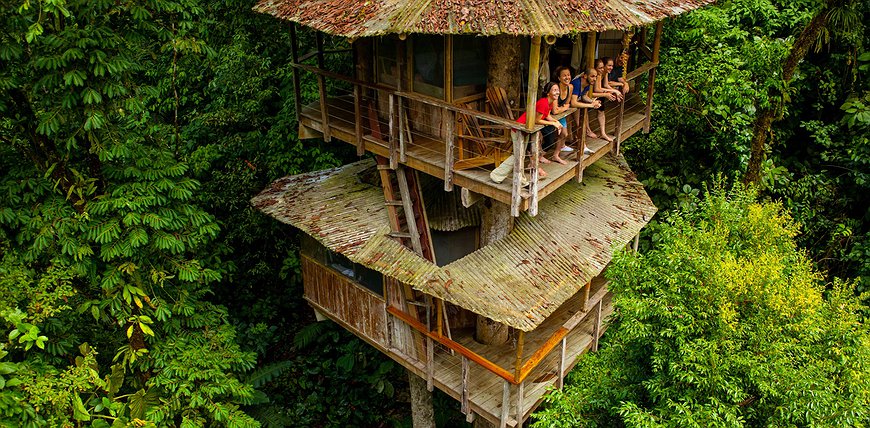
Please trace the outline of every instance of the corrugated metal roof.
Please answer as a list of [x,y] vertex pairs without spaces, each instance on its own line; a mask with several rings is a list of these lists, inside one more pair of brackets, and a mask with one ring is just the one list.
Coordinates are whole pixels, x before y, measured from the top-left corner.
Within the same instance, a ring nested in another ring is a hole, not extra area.
[[373,161],[363,161],[335,169],[281,179],[253,199],[252,203],[264,212],[311,235],[332,250],[343,254],[352,260],[407,283],[414,288],[518,329],[530,332],[609,263],[614,249],[621,248],[632,239],[656,212],[656,208],[623,159],[608,155],[585,170],[583,183],[570,182],[542,200],[536,218],[524,214],[516,219],[514,230],[505,238],[442,267],[436,266],[386,236],[389,230],[382,189],[358,181],[357,173],[373,166]]
[[489,36],[503,34],[526,35],[562,35],[584,31],[601,31],[647,25],[712,3],[716,0],[441,0],[261,0],[253,9],[334,35],[354,38],[406,33],[445,34],[473,34]]
[[423,192],[429,225],[431,229],[439,231],[456,231],[466,227],[477,226],[481,223],[479,205],[474,205],[469,208],[462,207],[460,191],[447,192],[443,191],[443,183],[440,188],[432,189]]

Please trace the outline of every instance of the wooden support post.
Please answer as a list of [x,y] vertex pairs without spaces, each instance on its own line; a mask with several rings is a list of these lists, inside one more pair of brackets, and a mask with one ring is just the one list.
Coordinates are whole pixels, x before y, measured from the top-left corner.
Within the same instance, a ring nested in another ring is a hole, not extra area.
[[648,83],[647,97],[646,101],[644,122],[643,129],[643,134],[648,134],[650,130],[651,116],[652,102],[654,90],[654,85],[656,72],[656,68],[652,68],[649,72]]
[[427,365],[426,363],[427,372],[426,387],[429,392],[433,392],[434,384],[433,382],[434,378],[434,342],[431,337],[427,336],[426,340],[427,352]]
[[443,313],[442,309],[443,305],[443,300],[439,299],[435,299],[436,309],[436,319],[437,333],[443,337]]
[[517,349],[515,369],[515,379],[519,379],[521,372],[522,366],[525,331],[520,330],[518,335],[517,342]]
[[576,166],[576,178],[578,183],[582,182],[584,169],[584,159],[587,142],[586,128],[588,125],[588,108],[584,108],[582,111],[582,123],[580,131],[581,137],[581,143],[578,149],[578,162]]
[[443,116],[446,120],[445,125],[445,153],[444,176],[444,191],[453,191],[454,154],[454,147],[455,137],[454,133],[455,117],[455,113],[453,110],[443,109],[444,113]]
[[593,341],[592,350],[597,352],[600,333],[601,321],[601,317],[602,305],[603,299],[598,301],[596,311],[595,309],[595,314],[593,332]]
[[584,309],[588,303],[591,286],[591,280],[585,284],[584,287],[584,296],[583,300],[584,304]]
[[407,163],[406,146],[407,143],[406,138],[406,134],[404,126],[407,122],[404,106],[405,103],[402,97],[398,96],[397,99],[398,103],[397,110],[398,117],[397,124],[399,134],[398,138],[399,142],[399,158],[402,163]]
[[619,105],[619,113],[616,122],[615,136],[612,148],[612,153],[615,155],[619,155],[620,151],[620,147],[622,138],[622,129],[624,116],[625,104],[625,99],[623,98]]
[[528,140],[528,135],[524,135],[522,139],[516,139],[513,146],[514,160],[514,164],[511,199],[511,215],[514,217],[518,217],[520,212],[519,210],[521,199],[521,189],[522,191],[521,181],[524,173],[523,168],[526,143]]
[[395,170],[398,166],[397,152],[398,128],[398,124],[396,118],[396,101],[397,95],[393,94],[389,94],[389,164],[390,168]]
[[468,384],[468,380],[469,364],[468,360],[465,356],[461,356],[461,394],[460,398],[461,406],[461,412],[467,415],[469,412],[469,403]]
[[[426,338],[426,371],[427,375],[426,380],[426,385],[427,391],[432,392],[434,385],[433,381],[434,377],[434,342],[431,336],[427,335]],[[426,328],[430,333],[432,330],[432,310],[433,306],[432,302],[433,298],[429,295],[425,295],[426,307],[425,305],[426,312]]]
[[652,62],[658,65],[659,61],[660,46],[661,42],[661,37],[663,29],[663,20],[656,22],[655,37],[652,52]]
[[541,36],[533,36],[531,39],[529,65],[528,82],[527,80],[528,90],[526,101],[526,115],[527,119],[526,124],[529,130],[533,129],[535,125],[535,105],[538,93],[538,82],[540,62],[540,54]]
[[454,65],[453,44],[454,40],[452,35],[449,34],[445,36],[444,55],[445,64],[447,64],[444,77],[444,84],[445,100],[449,103],[453,103],[454,98],[453,87],[454,87],[453,82],[454,78],[453,74],[454,70],[453,63]]
[[632,249],[635,254],[637,254],[639,245],[639,233],[635,236],[634,241],[632,247]]
[[[323,138],[325,142],[331,142],[331,137],[329,120],[327,96],[325,78],[323,74],[318,73],[317,75],[318,87],[320,95],[320,102]],[[323,32],[316,31],[317,64],[319,70],[325,70],[325,64],[323,52]]]
[[559,376],[558,385],[558,389],[562,390],[564,385],[565,368],[566,358],[567,337],[564,337],[561,342],[560,355]]
[[509,403],[510,391],[510,384],[506,379],[503,383],[503,390],[502,405],[500,421],[499,428],[507,428],[507,421],[509,413],[509,409],[510,401]]
[[300,82],[299,69],[295,67],[299,60],[298,49],[298,41],[296,27],[297,23],[290,23],[291,47],[291,58],[293,66],[292,70],[294,90],[294,106],[296,119],[298,125],[301,113],[301,95]]
[[361,95],[362,89],[360,85],[356,84],[354,86],[354,102],[355,132],[357,155],[362,157],[365,153],[365,141],[363,137],[363,127],[362,120],[363,122],[362,111],[362,97]]
[[524,409],[524,382],[520,382],[517,386],[516,408],[517,412],[516,415],[517,424],[517,428],[521,428],[523,424],[523,418],[525,414]]
[[586,69],[594,67],[595,54],[596,50],[596,41],[597,33],[592,31],[587,33],[587,39],[585,49]]
[[532,168],[530,174],[530,196],[529,215],[536,216],[538,209],[538,193],[539,185],[538,170],[540,167],[540,163],[539,159],[542,154],[540,152],[540,148],[541,132],[536,132],[532,143],[531,144]]
[[655,66],[649,71],[648,86],[643,132],[645,134],[649,133],[651,120],[651,112],[654,89],[655,77],[658,64],[663,21],[659,21],[656,25],[654,44],[653,47],[652,62]]
[[[528,130],[534,129],[536,116],[535,107],[537,97],[538,79],[540,63],[540,54],[541,36],[532,36],[531,41],[530,50],[528,80],[527,82],[528,88],[526,102],[526,125]],[[513,153],[515,157],[514,162],[511,211],[511,215],[515,217],[519,216],[519,208],[521,200],[521,181],[524,173],[523,162],[526,144],[529,140],[527,135],[522,144],[514,144]]]

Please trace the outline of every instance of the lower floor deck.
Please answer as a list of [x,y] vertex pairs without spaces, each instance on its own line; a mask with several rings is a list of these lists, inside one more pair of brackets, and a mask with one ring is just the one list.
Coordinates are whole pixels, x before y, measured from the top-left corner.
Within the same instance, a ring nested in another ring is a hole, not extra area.
[[560,388],[565,376],[585,352],[597,349],[598,340],[607,327],[606,320],[612,312],[611,296],[603,277],[598,277],[562,305],[533,331],[522,333],[511,331],[509,340],[504,345],[485,345],[475,340],[473,328],[445,328],[446,332],[436,334],[434,326],[426,327],[424,317],[416,317],[414,308],[406,304],[399,285],[385,286],[385,296],[379,296],[307,258],[303,258],[305,298],[316,311],[338,323],[423,379],[433,388],[438,388],[458,401],[462,410],[469,418],[482,417],[500,426],[521,426],[552,387]]

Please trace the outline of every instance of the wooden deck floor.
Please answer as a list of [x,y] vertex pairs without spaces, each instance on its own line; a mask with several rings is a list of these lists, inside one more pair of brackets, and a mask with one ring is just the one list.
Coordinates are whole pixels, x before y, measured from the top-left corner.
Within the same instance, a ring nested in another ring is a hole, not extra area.
[[[593,332],[595,328],[595,306],[600,300],[602,304],[601,316],[605,320],[612,312],[611,294],[607,291],[604,279],[597,279],[593,284],[588,303],[584,305],[582,291],[568,300],[537,329],[526,334],[523,359],[525,361],[550,338],[552,334],[577,312],[588,310],[589,315],[566,336],[565,361],[563,376],[576,364],[580,356],[593,346]],[[560,379],[558,372],[562,355],[558,346],[532,372],[523,383],[522,399],[519,399],[520,389],[512,384],[509,389],[509,404],[507,425],[514,426],[528,417],[542,400],[550,387],[558,385]],[[476,364],[470,364],[468,379],[469,401],[488,414],[482,416],[497,423],[502,412],[504,380]],[[436,368],[434,378],[444,387],[438,387],[458,400],[461,399],[461,361],[459,355],[452,355],[444,349],[436,348],[435,360]],[[475,341],[471,330],[460,330],[453,333],[454,340],[502,367],[507,368],[514,367],[516,360],[516,342],[498,347],[483,345]],[[602,329],[599,334],[603,333],[606,323],[602,323]],[[516,412],[520,405],[522,413]]]
[[[593,152],[579,155],[579,141],[567,143],[569,147],[576,148],[573,152],[562,156],[568,163],[564,165],[556,163],[541,166],[548,174],[547,178],[539,182],[539,200],[543,198],[568,181],[576,177],[577,162],[583,162],[584,167],[590,165],[612,149],[612,144],[602,139],[587,139],[587,146]],[[443,180],[446,146],[444,140],[415,133],[412,142],[406,146],[407,161],[405,165]],[[499,184],[488,179],[492,166],[473,168],[454,172],[453,181],[455,185],[511,205],[511,180],[506,180]],[[357,140],[353,101],[350,97],[328,98],[329,133],[334,138],[355,145]],[[626,99],[622,130],[622,142],[641,129],[645,118],[644,105],[640,97],[633,94]],[[385,138],[377,138],[377,134],[383,135],[388,126],[381,121],[380,129],[374,132],[367,123],[363,124],[362,129],[365,150],[389,158],[389,145]],[[318,102],[303,107],[300,116],[300,127],[306,131],[299,134],[323,133],[321,109]],[[618,104],[606,110],[607,128],[613,135],[618,114]],[[521,210],[527,210],[531,198],[527,188],[522,190]],[[593,131],[599,132],[594,112],[589,113]],[[458,160],[458,153],[454,152],[452,157]]]
[[[468,410],[499,425],[502,415],[506,383],[508,391],[506,426],[519,426],[539,404],[551,386],[559,386],[560,380],[594,344],[599,301],[601,309],[599,338],[606,328],[606,320],[612,312],[611,296],[602,275],[592,281],[588,301],[582,290],[564,303],[537,328],[525,334],[521,364],[525,363],[567,322],[579,314],[581,320],[564,338],[564,359],[561,345],[553,348],[528,375],[521,385],[514,385],[474,362],[468,361],[467,374]],[[426,351],[422,334],[412,329],[400,319],[389,315],[386,310],[387,303],[380,299],[372,299],[374,295],[343,278],[323,278],[306,275],[305,298],[317,311],[333,320],[422,378],[428,379]],[[462,373],[462,356],[433,340],[433,385],[462,403],[463,390]],[[513,374],[516,370],[517,356],[516,338],[501,346],[484,345],[473,340],[473,329],[453,329],[452,340]],[[371,328],[366,329],[366,322],[358,323],[348,313],[358,313],[362,305],[372,312],[364,316]],[[368,303],[345,297],[355,291],[368,298]],[[343,291],[322,292],[329,288]],[[336,301],[329,296],[344,296]]]

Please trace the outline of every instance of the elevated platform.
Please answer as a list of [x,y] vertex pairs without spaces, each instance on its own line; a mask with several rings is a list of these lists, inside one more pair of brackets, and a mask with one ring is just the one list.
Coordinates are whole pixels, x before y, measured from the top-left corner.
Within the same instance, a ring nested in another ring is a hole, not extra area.
[[[377,119],[377,127],[372,119],[364,120],[361,126],[357,126],[353,96],[327,97],[327,119],[329,126],[329,135],[333,138],[357,146],[360,141],[364,150],[388,158],[394,148],[389,141],[389,123],[381,118]],[[441,179],[445,179],[445,170],[452,170],[446,165],[460,158],[459,147],[452,147],[452,153],[447,153],[446,137],[433,135],[451,131],[429,125],[430,132],[414,132],[406,135],[405,160],[400,162],[409,167]],[[538,182],[537,199],[541,200],[572,179],[579,179],[584,169],[597,161],[607,153],[614,151],[614,143],[598,138],[588,138],[586,143],[589,150],[584,154],[579,149],[580,141],[569,141],[568,146],[574,148],[574,152],[562,156],[568,164],[552,163],[540,166],[549,176]],[[497,184],[489,179],[489,172],[493,169],[492,165],[485,167],[478,167],[451,171],[453,184],[475,193],[495,199],[508,205],[512,204],[512,183],[510,179]],[[642,129],[646,118],[644,101],[636,94],[629,94],[625,102],[619,141],[624,141]],[[316,102],[303,107],[300,114],[300,135],[304,137],[322,136],[324,117],[320,103]],[[606,111],[608,133],[613,136],[619,117],[619,104],[612,103]],[[521,190],[520,211],[527,211],[531,204],[532,192],[526,187]],[[594,130],[598,129],[595,112],[589,111],[589,119]]]

